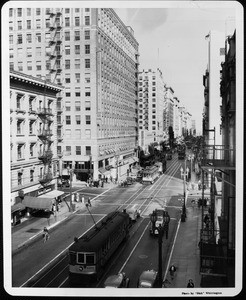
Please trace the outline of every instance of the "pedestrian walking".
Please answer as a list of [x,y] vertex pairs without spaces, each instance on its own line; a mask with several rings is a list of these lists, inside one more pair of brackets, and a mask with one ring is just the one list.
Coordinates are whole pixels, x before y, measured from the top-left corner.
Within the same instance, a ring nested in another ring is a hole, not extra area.
[[200,191],[202,186],[201,185],[201,180],[199,180],[198,183],[198,188]]
[[189,279],[187,286],[187,288],[194,288],[194,284],[192,279]]
[[192,199],[191,202],[193,210],[194,210],[195,205],[195,201],[196,200]]
[[56,210],[56,204],[54,202],[52,205],[52,214],[55,214]]
[[77,191],[76,196],[76,202],[79,202],[80,195]]
[[176,271],[176,267],[173,265],[171,265],[169,269],[170,276],[173,281],[174,277]]
[[89,196],[88,200],[88,204],[91,208],[92,204],[91,206],[91,200]]
[[43,242],[45,243],[50,237],[50,235],[48,229],[45,227],[44,226],[43,233]]
[[84,205],[85,200],[84,195],[82,195],[81,200],[81,201]]

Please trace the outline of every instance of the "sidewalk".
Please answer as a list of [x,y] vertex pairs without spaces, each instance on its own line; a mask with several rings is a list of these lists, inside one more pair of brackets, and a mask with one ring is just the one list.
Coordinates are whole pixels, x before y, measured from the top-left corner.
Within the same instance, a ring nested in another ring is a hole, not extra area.
[[[79,202],[73,202],[75,205],[75,211],[70,212],[68,206],[70,204],[70,194],[66,195],[68,205],[63,200],[61,203],[60,211],[55,213],[54,215],[50,215],[50,218],[31,217],[23,220],[22,223],[12,228],[11,236],[12,238],[12,254],[18,251],[42,235],[43,228],[47,227],[48,230],[52,230],[52,229],[73,214],[78,210],[84,209],[86,213],[87,211],[85,204],[87,201],[89,196],[85,196],[85,203]],[[100,189],[104,192],[112,188],[117,187],[117,184],[110,182],[104,184],[103,188],[99,187],[98,189]],[[79,187],[83,188],[83,185],[75,185],[78,189],[80,194],[83,194],[83,189],[80,190]],[[91,196],[91,201],[93,204],[93,201],[96,197]]]
[[188,283],[189,279],[193,280],[195,287],[200,287],[201,277],[199,273],[200,263],[199,249],[198,245],[200,238],[201,216],[201,211],[196,207],[187,207],[186,214],[187,212],[186,222],[180,222],[179,225],[178,232],[174,246],[173,252],[171,258],[169,267],[173,264],[176,268],[174,279],[172,281],[168,271],[166,278],[171,284],[166,287],[175,288],[186,288]]
[[[193,279],[194,287],[197,288],[201,288],[200,261],[200,250],[198,246],[200,239],[200,235],[202,212],[198,207],[190,202],[194,199],[198,200],[197,196],[201,198],[201,191],[198,190],[197,180],[195,175],[193,172],[191,178],[191,183],[193,183],[193,189],[191,188],[188,192],[186,207],[186,221],[184,222],[179,221],[178,225],[177,232],[176,240],[174,240],[173,253],[172,251],[167,270],[167,272],[172,264],[175,265],[176,269],[175,275],[173,280],[171,279],[169,271],[165,274],[165,278],[170,282],[165,285],[168,288],[186,288],[188,283],[189,279]],[[210,191],[206,190],[206,194]]]

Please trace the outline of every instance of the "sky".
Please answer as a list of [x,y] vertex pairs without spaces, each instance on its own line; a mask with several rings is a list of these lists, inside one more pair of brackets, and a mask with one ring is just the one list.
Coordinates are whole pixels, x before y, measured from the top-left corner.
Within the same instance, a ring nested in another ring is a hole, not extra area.
[[131,26],[134,31],[134,35],[139,44],[140,62],[139,70],[148,69],[153,69],[159,67],[163,75],[164,82],[174,90],[175,96],[179,99],[182,106],[186,107],[187,111],[191,113],[192,117],[196,122],[197,132],[201,134],[202,124],[202,117],[204,98],[203,76],[206,70],[208,62],[208,42],[204,37],[212,30],[225,32],[225,36],[232,33],[236,27],[238,16],[237,12],[241,9],[240,4],[235,1],[171,1],[145,1],[137,2],[126,2],[122,8],[113,7],[115,11],[121,19],[126,25]]

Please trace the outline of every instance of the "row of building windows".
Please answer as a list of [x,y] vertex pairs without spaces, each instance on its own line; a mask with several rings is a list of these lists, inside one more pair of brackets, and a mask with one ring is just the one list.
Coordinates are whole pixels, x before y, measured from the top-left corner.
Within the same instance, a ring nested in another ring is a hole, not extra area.
[[[43,70],[42,66],[43,66],[42,61],[36,61],[35,64],[31,61],[27,61],[27,63],[25,63],[22,61],[18,61],[17,64],[17,70],[21,72],[23,71],[23,66],[25,65],[27,66],[27,70],[33,70],[33,65],[35,65],[36,72],[37,71],[39,71]],[[53,67],[49,61],[47,61],[45,66],[44,67],[47,70],[54,69],[58,71],[59,72],[60,67],[61,69],[60,60],[57,60],[55,65]],[[90,59],[84,59],[84,68],[86,69],[90,69],[91,67],[91,63]],[[74,69],[80,69],[81,67],[81,63],[80,59],[75,59],[74,62]],[[70,70],[71,68],[71,61],[69,60],[65,60],[65,68],[66,70]],[[14,64],[14,62],[10,62],[9,66],[11,71],[15,69]]]
[[[16,131],[17,135],[25,135],[27,133],[25,129],[25,119],[17,119],[16,122]],[[35,121],[37,120],[30,120],[28,123],[28,129],[29,135],[34,135],[35,133]],[[50,120],[50,124],[45,131],[52,132],[51,125],[52,120]],[[41,133],[42,129],[42,127],[41,129],[42,123],[39,123],[38,132],[39,133]]]
[[[31,16],[32,15],[32,11],[33,9],[33,13],[34,13],[34,11],[36,16],[41,15],[41,8],[34,8],[36,9],[28,8],[25,9],[21,8],[17,8],[17,17],[22,17],[23,15],[24,10],[26,10],[26,14],[27,16]],[[13,17],[14,13],[14,9],[12,8],[10,8],[9,11],[9,17]],[[53,12],[50,8],[46,8],[45,11],[45,12],[47,15],[52,12]],[[71,13],[70,12],[70,10],[73,10],[69,8],[65,8],[64,10],[65,14]],[[80,12],[80,8],[75,8],[73,9],[76,14]],[[85,12],[90,12],[90,8],[84,8]],[[59,8],[55,11],[58,12],[62,12],[60,8]]]
[[[81,102],[79,101],[75,101],[75,111],[81,111]],[[86,111],[90,111],[91,109],[91,102],[89,101],[85,101],[85,109]],[[65,106],[65,110],[67,111],[71,111],[71,103],[66,101]]]
[[[32,20],[26,20],[26,22],[19,20],[17,22],[17,30],[25,30],[36,29],[40,29],[42,28],[41,23],[41,19],[36,19],[35,22],[35,27]],[[60,28],[62,24],[61,23],[60,18],[56,18],[54,23],[51,23],[50,19],[46,19],[45,22],[45,28],[56,27],[56,28]],[[75,17],[75,26],[78,27],[80,26],[80,19],[79,17]],[[70,20],[69,18],[65,18],[65,27],[70,27]],[[85,18],[85,25],[90,25],[90,18],[91,17],[87,16]],[[14,25],[12,21],[10,21],[9,24],[9,31],[13,31]],[[60,32],[56,31],[56,35],[57,34]],[[75,32],[79,32],[80,34],[80,30]],[[65,39],[66,37],[66,32],[65,34]],[[26,26],[23,25],[25,24]]]
[[[31,33],[21,34],[23,33],[18,33],[16,37],[16,42],[14,39],[14,35],[12,34],[9,35],[9,44],[11,45],[15,43],[15,42],[20,45],[21,44],[23,44],[24,39],[25,41],[25,43],[31,43],[34,41],[38,43],[41,43],[42,41],[42,37],[41,33],[35,33],[35,38],[33,41],[33,34]],[[71,39],[71,31],[65,31],[64,34],[64,40],[66,41],[70,41]],[[76,41],[80,41],[81,37],[81,32],[79,31],[74,31],[74,40]],[[85,30],[84,33],[84,40],[90,40],[90,30]],[[45,36],[45,42],[49,42],[51,40],[51,36],[48,32]],[[60,40],[61,39],[58,34],[55,38],[56,40]],[[67,53],[65,54],[69,54],[71,53]]]
[[[65,147],[65,151],[64,155],[67,156],[72,155],[72,146],[67,146]],[[82,146],[74,146],[75,155],[82,155]],[[85,146],[84,148],[85,152],[84,151],[85,155],[91,155],[91,146]]]
[[[143,97],[143,93],[139,93],[139,97]],[[152,93],[152,97],[156,97],[156,93]]]
[[[71,125],[71,121],[73,117],[74,116],[66,115],[65,117],[65,121],[66,125]],[[89,115],[85,115],[85,124],[87,125],[91,125],[91,116]],[[80,123],[80,119],[79,117],[81,116],[77,116],[76,120],[76,124],[79,125]]]
[[[45,168],[41,167],[39,169],[39,175],[34,169],[30,169],[21,171],[17,171],[17,176],[16,180],[14,175],[13,173],[11,177],[12,181],[12,186],[13,188],[16,184],[19,186],[37,181],[44,175],[44,169]],[[53,171],[53,176],[56,177],[56,168],[54,164]],[[49,173],[52,174],[51,171],[52,170],[50,167]]]
[[[39,145],[39,149],[37,151],[37,147],[36,143],[30,143],[28,151],[28,154],[29,158],[35,158],[40,155],[43,155],[44,153],[43,144]],[[25,145],[24,143],[20,143],[18,144],[17,145],[17,160],[22,160],[26,158],[27,153],[25,153]],[[64,155],[66,156],[72,154],[72,147],[70,146],[66,146]],[[78,155],[82,155],[82,146],[75,146],[75,154]],[[84,154],[87,155],[91,155],[91,146],[85,146],[85,150]],[[62,153],[61,146],[58,146],[57,149],[57,153],[58,155]],[[86,130],[86,137],[90,136],[90,130]],[[12,159],[12,154],[11,156],[11,161]]]
[[[36,33],[35,36],[35,40],[33,40],[37,43],[42,43],[42,34],[40,33]],[[26,42],[28,43],[32,43],[32,39],[33,35],[31,33],[27,33],[29,34],[26,34]],[[80,32],[75,30],[74,35],[75,33],[74,38],[75,41],[79,41],[80,39]],[[88,44],[84,46],[84,53],[86,54],[90,54],[90,45]],[[80,46],[79,44],[74,46],[74,53],[76,54],[80,54]],[[66,45],[65,48],[65,53],[66,55],[70,55],[70,45]],[[9,35],[9,42],[10,46],[14,42],[13,35]],[[53,52],[50,47],[46,47],[46,55],[51,54],[51,52]],[[50,35],[48,33],[45,37],[45,42],[47,42],[48,43],[51,39]],[[68,32],[66,36],[65,34],[65,41],[70,41],[70,32]],[[18,38],[18,44],[22,44],[22,35],[16,37]],[[61,49],[59,45],[56,45],[55,50],[56,52],[61,53],[60,51]],[[59,41],[59,37],[55,39]],[[23,51],[23,48],[17,48],[20,49]],[[12,49],[11,49],[12,51],[14,50]]]

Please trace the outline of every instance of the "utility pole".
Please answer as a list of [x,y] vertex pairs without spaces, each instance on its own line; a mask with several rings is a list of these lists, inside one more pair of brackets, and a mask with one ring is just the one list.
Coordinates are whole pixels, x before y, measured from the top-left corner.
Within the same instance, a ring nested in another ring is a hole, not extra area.
[[187,168],[186,165],[186,157],[185,160],[185,172],[182,166],[180,170],[181,172],[181,177],[183,176],[184,193],[184,199],[183,204],[181,217],[181,221],[183,222],[187,221],[185,220],[186,218],[186,176],[188,176],[189,170],[188,166]]
[[155,211],[154,210],[152,214],[150,214],[150,219],[154,228],[153,229],[154,232],[156,228],[157,229],[158,233],[158,246],[159,250],[158,257],[158,286],[161,287],[162,287],[162,250],[163,236],[164,230],[163,225],[159,224],[159,225],[160,226],[156,227],[157,215]]
[[70,210],[69,208],[70,212],[73,212],[73,208],[72,197],[72,180],[73,170],[68,167],[68,171],[70,176]]

